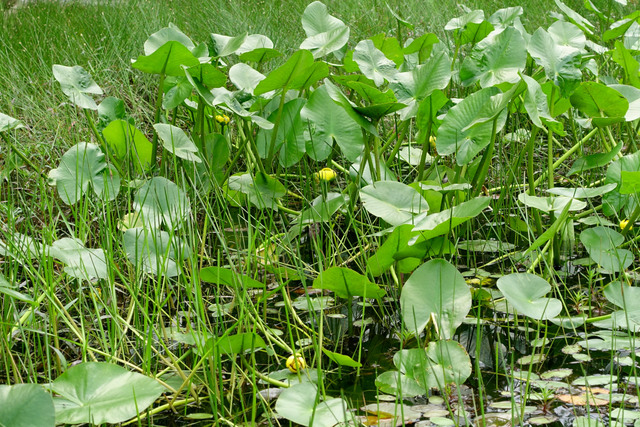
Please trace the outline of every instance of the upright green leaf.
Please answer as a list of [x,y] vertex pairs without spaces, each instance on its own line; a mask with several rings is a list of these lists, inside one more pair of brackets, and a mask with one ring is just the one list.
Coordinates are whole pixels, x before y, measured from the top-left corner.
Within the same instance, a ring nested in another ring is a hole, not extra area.
[[360,195],[365,209],[370,213],[381,218],[393,226],[398,225],[408,222],[418,214],[428,211],[429,207],[425,199],[421,196],[419,192],[403,183],[395,181],[379,181],[360,189]]
[[[499,93],[498,88],[485,88],[470,95],[449,110],[439,130],[436,144],[438,153],[442,155],[456,154],[457,165],[466,165],[483,149],[491,142],[493,123],[487,122],[467,129],[476,119],[482,115],[487,104],[493,96]],[[497,119],[497,129],[501,129],[506,121],[506,113],[502,113]]]
[[137,60],[133,62],[132,67],[144,72],[154,74],[163,74],[171,76],[180,76],[184,75],[183,66],[190,67],[200,65],[199,59],[194,56],[190,50],[181,43],[177,41],[169,41],[150,54],[143,56],[139,56]]
[[229,189],[246,195],[249,202],[261,209],[267,208],[272,209],[277,209],[276,200],[282,197],[286,194],[286,188],[279,181],[272,177],[263,173],[258,173],[254,176],[248,173],[241,174],[230,176],[227,184]]
[[231,37],[212,33],[211,37],[215,50],[215,56],[220,58],[221,57],[225,57],[230,55],[236,53],[239,48],[243,45],[247,36],[247,33],[235,37]]
[[616,122],[623,121],[629,107],[629,103],[625,97],[619,92],[598,82],[582,82],[575,90],[570,98],[572,105],[579,110],[592,119],[595,126],[606,126]]
[[102,134],[106,142],[110,147],[112,151],[119,160],[130,159],[139,171],[148,170],[152,162],[152,144],[142,132],[129,122],[122,120],[113,120],[108,126],[103,129]]
[[358,65],[364,75],[374,81],[377,86],[381,86],[385,80],[390,82],[395,80],[398,71],[395,63],[387,58],[384,53],[375,47],[373,41],[369,40],[363,40],[357,44],[353,54],[353,59]]
[[348,42],[350,30],[341,20],[332,16],[328,13],[325,5],[318,1],[314,1],[307,6],[302,16],[302,25],[307,36],[299,48],[310,50],[315,58],[323,57],[342,48]]
[[326,63],[314,62],[312,53],[307,50],[298,50],[280,67],[270,72],[268,76],[257,85],[254,91],[254,95],[260,95],[277,89],[287,90],[291,89],[300,90],[305,89],[328,75],[328,67]]
[[490,87],[505,82],[514,83],[520,80],[519,73],[525,68],[527,58],[524,40],[519,31],[511,26],[496,35],[487,37],[478,43],[464,60],[459,74],[463,85],[469,86],[479,81],[481,87]]
[[417,336],[421,333],[426,326],[431,321],[441,339],[450,339],[471,309],[471,293],[463,277],[453,265],[442,259],[435,259],[425,263],[416,270],[405,283],[402,289],[400,300],[403,321],[405,328]]
[[[306,128],[300,113],[305,103],[304,98],[295,98],[284,104],[281,114],[279,110],[274,111],[268,119],[272,122],[276,122],[279,118],[279,123],[275,140],[272,138],[273,130],[260,129],[256,141],[258,152],[262,158],[266,158],[271,155],[270,148],[273,148],[273,153],[279,152],[278,159],[280,164],[284,167],[289,167],[298,163],[304,155],[305,151],[305,141],[304,132]],[[274,146],[270,147],[273,140]]]
[[582,74],[579,68],[581,53],[572,48],[568,49],[562,47],[548,32],[541,28],[538,28],[531,38],[527,48],[529,53],[534,60],[545,69],[546,76],[560,87],[565,96],[569,94],[582,78]]
[[180,43],[192,52],[195,48],[195,46],[191,39],[182,32],[179,28],[172,24],[167,27],[163,28],[150,36],[144,43],[144,51],[146,56],[150,55],[161,47],[166,43],[170,41],[175,41]]
[[243,274],[237,273],[227,268],[211,266],[200,269],[200,279],[205,282],[224,285],[234,288],[264,288],[267,286],[263,283]]
[[69,67],[55,64],[53,67],[53,74],[56,80],[60,83],[62,90],[68,97],[71,102],[81,108],[97,110],[98,106],[90,95],[102,95],[103,91],[95,82],[89,73],[80,66]]
[[16,129],[24,128],[24,124],[20,120],[10,117],[5,114],[0,113],[0,133],[5,132],[9,130]]
[[631,265],[635,258],[632,252],[628,250],[618,248],[624,241],[624,236],[616,231],[605,227],[599,226],[587,229],[580,234],[580,240],[584,245],[591,258],[604,269],[613,273],[623,271]]
[[350,161],[354,161],[362,152],[364,148],[364,143],[360,126],[349,115],[346,111],[334,102],[327,91],[327,87],[323,85],[314,91],[300,113],[302,119],[309,122],[311,126],[310,138],[306,145],[306,151],[313,160],[323,160],[330,154],[334,139],[340,148],[344,156]]
[[164,148],[173,153],[177,157],[190,161],[200,163],[201,159],[196,154],[198,150],[194,143],[186,134],[183,130],[175,126],[168,124],[158,123],[153,126],[163,143]]

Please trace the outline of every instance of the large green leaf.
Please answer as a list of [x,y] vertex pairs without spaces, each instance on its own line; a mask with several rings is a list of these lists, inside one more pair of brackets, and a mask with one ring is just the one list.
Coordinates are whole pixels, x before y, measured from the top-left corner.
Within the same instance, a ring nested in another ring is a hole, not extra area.
[[253,352],[258,348],[265,348],[268,346],[259,335],[251,332],[223,336],[219,339],[213,338],[207,343],[207,347],[212,344],[216,346],[216,351],[222,354],[231,355],[240,354],[249,351]]
[[324,427],[332,427],[338,425],[346,424],[353,418],[348,409],[347,404],[342,398],[326,398],[326,400],[321,400],[318,396],[318,392],[317,387],[312,383],[304,382],[283,390],[276,402],[275,408],[277,413],[288,420],[303,426]]
[[358,65],[362,73],[367,77],[375,82],[376,86],[381,86],[385,80],[390,82],[395,80],[398,71],[395,63],[387,58],[384,53],[375,47],[373,41],[369,40],[363,40],[358,43],[353,54],[353,59]]
[[325,5],[318,1],[314,1],[307,6],[302,16],[302,25],[307,36],[299,48],[310,50],[313,54],[314,58],[322,57],[340,49],[348,42],[350,30],[341,20],[332,16],[328,13]]
[[212,33],[211,37],[215,50],[215,57],[225,57],[230,55],[236,53],[239,48],[243,45],[247,36],[247,33],[237,36],[233,37]]
[[442,259],[434,259],[420,266],[409,278],[402,289],[400,301],[403,320],[405,327],[415,335],[419,335],[429,322],[433,321],[439,336],[444,339],[451,338],[468,313],[471,307],[471,293],[463,277],[453,265]]
[[632,85],[640,89],[640,64],[629,50],[624,45],[621,41],[615,41],[615,49],[611,56],[613,60],[622,67],[624,75],[624,83]]
[[71,367],[50,384],[49,388],[59,396],[54,399],[57,424],[77,424],[86,423],[96,425],[104,423],[110,423],[114,424],[126,421],[140,414],[156,400],[165,389],[160,383],[146,376],[137,373],[133,373],[119,366],[110,363],[86,362]]
[[[640,118],[640,89],[632,86],[626,85],[609,85],[609,88],[613,89],[617,91],[625,97],[629,104],[629,107],[625,115],[625,121],[634,121]],[[640,87],[640,84],[637,85]]]
[[163,74],[171,76],[180,76],[184,75],[183,66],[190,67],[200,65],[199,59],[194,56],[190,50],[181,43],[177,41],[169,41],[146,56],[139,56],[137,60],[131,66],[144,72],[154,74]]
[[362,152],[364,148],[364,143],[361,128],[349,115],[346,111],[335,103],[327,92],[327,88],[324,84],[314,91],[300,113],[303,120],[310,122],[312,131],[306,149],[309,156],[316,160],[323,160],[330,154],[334,139],[348,161],[354,161]]
[[448,385],[453,384],[461,386],[472,373],[471,362],[469,356],[459,342],[452,340],[440,340],[430,342],[427,348],[426,353],[428,360],[427,364],[428,368],[427,383],[425,384],[431,388],[442,390]]
[[239,63],[232,66],[229,70],[229,78],[234,85],[240,90],[250,94],[252,94],[255,89],[260,82],[265,79],[264,75],[248,65],[243,63]]
[[103,249],[88,249],[78,239],[68,238],[63,238],[53,242],[50,248],[50,255],[66,264],[64,271],[69,275],[76,278],[90,281],[94,279],[104,279],[108,277],[108,273],[106,257]]
[[176,277],[180,272],[180,268],[177,261],[186,258],[189,254],[188,249],[183,245],[181,245],[178,237],[169,235],[167,232],[155,229],[136,228],[132,228],[125,231],[123,238],[123,244],[128,260],[142,271],[157,276]]
[[550,114],[549,110],[547,97],[539,83],[534,79],[525,75],[520,75],[527,86],[527,90],[524,97],[524,106],[526,111],[534,125],[539,128],[543,127],[542,119],[553,120]]
[[360,189],[360,195],[365,209],[370,213],[381,218],[390,224],[395,226],[408,222],[417,215],[428,210],[429,206],[425,199],[421,196],[419,192],[403,183],[395,181],[379,181]]
[[148,170],[152,162],[152,144],[142,132],[129,122],[122,120],[115,120],[110,122],[108,126],[103,129],[102,133],[106,142],[111,148],[116,157],[121,160],[127,159],[131,159],[138,170]]
[[347,98],[338,87],[331,83],[329,79],[325,79],[324,81],[327,92],[333,101],[341,105],[347,114],[366,131],[374,135],[378,135],[376,127],[367,119],[355,110],[356,105]]
[[262,209],[267,208],[272,209],[276,209],[276,199],[283,197],[286,193],[286,188],[276,179],[270,176],[260,172],[253,176],[247,173],[246,174],[234,175],[230,177],[227,184],[229,189],[246,195],[249,202]]
[[619,92],[600,83],[591,81],[592,82],[583,82],[578,86],[570,97],[571,103],[573,106],[592,119],[594,125],[601,126],[605,126],[617,122],[624,121],[624,118],[629,108],[629,103],[625,97]]
[[604,166],[610,163],[618,154],[623,147],[623,143],[621,142],[610,151],[611,152],[593,154],[578,158],[573,164],[567,175],[569,176],[577,173]]
[[473,10],[459,17],[451,19],[445,26],[444,29],[448,31],[454,31],[454,34],[459,38],[461,46],[468,43],[477,43],[486,37],[494,29],[492,24],[484,20],[484,11],[480,10]]
[[330,359],[337,364],[341,366],[346,366],[351,367],[358,368],[362,367],[362,363],[355,361],[352,357],[338,353],[330,351],[324,348],[322,349],[324,353]]
[[[491,142],[493,123],[487,122],[468,128],[477,118],[482,116],[491,97],[501,92],[496,88],[485,88],[463,99],[460,103],[451,108],[446,115],[442,124],[439,129],[436,145],[438,153],[442,155],[456,154],[457,165],[466,165],[483,149]],[[506,111],[497,118],[496,130],[501,129],[506,121]]]
[[135,210],[140,213],[144,223],[149,228],[158,228],[163,223],[172,230],[181,228],[185,223],[189,217],[191,212],[189,200],[184,192],[174,183],[163,177],[155,177],[144,183],[135,195],[133,205]]
[[460,72],[460,78],[463,85],[469,86],[479,81],[481,87],[489,87],[506,82],[515,83],[520,80],[518,73],[524,69],[527,57],[524,40],[519,31],[511,26],[494,36],[490,35],[475,45],[470,54],[464,59]]
[[436,55],[432,56],[425,64],[419,65],[411,71],[398,73],[394,81],[390,85],[400,103],[404,103],[408,105],[407,109],[402,111],[404,120],[405,119],[416,114],[418,109],[419,103],[426,99],[436,90],[446,88],[449,83],[451,76],[451,60],[445,50]]
[[0,113],[0,133],[5,132],[9,130],[23,128],[24,124],[20,121],[7,115]]
[[[396,262],[395,255],[401,250],[407,248],[409,241],[419,234],[412,231],[414,226],[410,224],[406,224],[396,227],[374,254],[367,259],[367,270],[372,276],[377,277],[383,274]],[[415,262],[420,262],[416,258]]]
[[192,52],[195,46],[189,37],[184,34],[179,28],[172,24],[169,24],[169,26],[161,29],[155,33],[154,33],[144,42],[144,49],[145,55],[150,55],[161,47],[166,43],[170,41],[175,41],[180,43]]
[[561,88],[564,94],[569,94],[574,87],[578,84],[582,77],[579,67],[581,53],[570,47],[569,48],[561,46],[548,32],[541,28],[538,28],[531,38],[527,48],[530,55],[537,63],[543,67],[548,78]]
[[62,90],[68,97],[71,102],[81,108],[96,110],[99,108],[91,96],[93,94],[102,95],[103,91],[95,82],[89,73],[80,66],[69,67],[55,64],[53,67],[53,74],[56,80],[60,83]]
[[[264,159],[276,152],[279,152],[278,159],[280,164],[284,167],[289,167],[294,165],[300,161],[304,155],[306,148],[304,134],[305,128],[300,112],[306,101],[302,98],[295,98],[290,101],[285,103],[281,113],[278,109],[272,113],[268,119],[272,122],[280,121],[277,130],[277,134],[274,141],[273,138],[273,130],[261,129],[258,134],[256,142],[259,155]],[[274,146],[270,146],[273,141]]]
[[175,126],[168,124],[158,123],[153,126],[163,143],[164,148],[171,152],[176,156],[183,159],[200,163],[201,159],[196,154],[198,150],[194,143],[186,134],[183,130]]
[[507,300],[508,303],[514,307],[517,312],[537,320],[545,320],[554,318],[558,316],[562,309],[562,304],[560,300],[553,298],[543,298],[552,289],[548,282],[540,277],[529,273],[514,273],[502,277],[498,279],[497,286]]
[[257,85],[254,91],[254,95],[260,95],[277,89],[287,90],[291,89],[302,90],[307,88],[319,80],[328,76],[329,73],[327,64],[320,62],[314,62],[314,58],[310,51],[306,50],[298,50],[281,66],[270,72],[268,76]]
[[56,425],[54,406],[52,398],[40,385],[34,384],[17,384],[12,386],[4,385],[0,385],[0,427],[52,427]]
[[414,231],[421,231],[422,238],[425,240],[441,235],[446,234],[455,227],[479,215],[483,210],[489,206],[491,198],[485,197],[479,197],[464,202],[451,208],[432,214],[421,214],[414,219],[413,223],[415,224]]
[[50,184],[55,185],[62,200],[68,204],[75,204],[86,192],[91,184],[95,193],[100,196],[105,192],[105,175],[109,176],[106,180],[110,186],[105,194],[107,200],[113,200],[119,192],[119,179],[112,179],[114,171],[107,167],[104,154],[97,145],[83,142],[72,147],[63,155],[58,168],[52,169],[49,173]]
[[366,298],[381,298],[386,292],[375,284],[371,282],[364,276],[350,269],[343,267],[332,267],[322,272],[314,281],[312,286],[316,289],[332,290],[337,296],[348,299],[354,296],[360,296]]
[[588,206],[586,202],[570,197],[563,196],[551,197],[546,197],[532,196],[525,193],[520,193],[518,196],[518,200],[526,206],[538,209],[544,212],[562,211],[568,203],[570,205],[569,211],[573,211],[581,210]]
[[633,253],[629,250],[617,248],[624,242],[624,236],[616,231],[605,227],[600,226],[587,229],[580,234],[580,239],[592,259],[603,268],[610,272],[619,272],[624,270],[631,265],[634,259]]
[[205,282],[229,286],[235,289],[239,286],[242,288],[265,288],[265,284],[243,274],[237,273],[227,268],[211,266],[200,269],[200,279]]

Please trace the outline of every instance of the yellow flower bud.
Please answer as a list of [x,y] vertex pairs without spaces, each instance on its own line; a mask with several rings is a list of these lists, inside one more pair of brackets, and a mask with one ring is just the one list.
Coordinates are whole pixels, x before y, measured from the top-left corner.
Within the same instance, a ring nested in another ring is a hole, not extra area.
[[429,142],[432,149],[435,154],[436,151],[436,137],[432,135],[429,138]]
[[228,124],[230,121],[230,117],[225,114],[221,115],[216,115],[215,118],[216,121],[221,124]]
[[[629,220],[625,220],[627,219],[620,221],[620,228],[623,229],[627,228],[628,224],[629,224]],[[632,224],[629,228],[629,230],[633,229],[633,225]]]
[[336,178],[337,174],[336,173],[333,169],[327,167],[320,170],[320,171],[316,173],[316,179],[320,181],[328,182],[332,181]]
[[306,362],[303,356],[299,353],[289,356],[286,362],[286,366],[291,372],[296,373],[300,370],[306,368],[307,366]]

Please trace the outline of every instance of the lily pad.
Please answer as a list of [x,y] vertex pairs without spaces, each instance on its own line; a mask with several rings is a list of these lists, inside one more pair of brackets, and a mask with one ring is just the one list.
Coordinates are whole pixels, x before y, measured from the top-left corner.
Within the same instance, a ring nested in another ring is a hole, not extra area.
[[497,282],[497,286],[509,303],[520,313],[537,320],[545,320],[554,318],[562,311],[562,303],[556,298],[543,298],[552,288],[547,281],[535,275],[528,273],[515,273],[501,277]]

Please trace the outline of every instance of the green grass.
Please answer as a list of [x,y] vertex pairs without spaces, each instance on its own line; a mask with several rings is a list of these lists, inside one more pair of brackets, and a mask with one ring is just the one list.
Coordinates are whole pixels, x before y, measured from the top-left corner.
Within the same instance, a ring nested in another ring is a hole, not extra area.
[[[208,40],[209,34],[261,33],[270,37],[286,59],[306,37],[299,22],[307,2],[291,1],[133,1],[116,4],[97,5],[38,3],[4,13],[0,35],[0,111],[23,121],[29,128],[8,132],[7,137],[36,167],[25,167],[3,142],[0,189],[0,241],[12,241],[21,233],[48,244],[63,238],[78,237],[87,248],[102,248],[111,276],[94,282],[74,279],[62,270],[66,263],[54,261],[41,247],[19,262],[2,262],[2,273],[17,290],[34,296],[35,305],[1,295],[0,305],[0,383],[50,383],[76,361],[109,361],[166,381],[177,400],[177,419],[188,412],[211,412],[230,425],[255,422],[258,413],[270,414],[270,406],[256,399],[255,392],[267,384],[282,385],[261,375],[283,367],[287,356],[303,348],[312,371],[326,372],[321,348],[365,358],[371,366],[381,361],[388,371],[394,350],[425,346],[439,334],[430,323],[424,336],[399,338],[400,297],[410,274],[394,267],[375,280],[386,289],[388,300],[363,309],[351,298],[343,298],[335,309],[348,320],[327,319],[324,311],[309,313],[291,307],[317,295],[304,292],[318,273],[339,265],[364,273],[367,259],[386,238],[375,235],[388,226],[359,203],[357,185],[348,179],[347,162],[337,154],[329,161],[316,162],[308,158],[288,169],[261,161],[255,153],[254,126],[235,116],[222,139],[240,159],[227,167],[233,174],[264,169],[283,182],[288,190],[277,209],[259,209],[249,203],[236,208],[222,185],[209,188],[195,178],[210,178],[213,172],[193,173],[189,163],[163,151],[163,166],[152,173],[175,181],[191,200],[191,213],[177,225],[165,227],[173,245],[164,248],[184,269],[174,278],[157,278],[138,269],[128,257],[119,221],[138,203],[135,172],[123,168],[123,181],[129,185],[114,202],[90,195],[68,206],[42,176],[59,165],[61,153],[83,140],[99,143],[82,111],[68,102],[51,73],[52,64],[82,65],[108,95],[123,99],[138,128],[151,138],[158,78],[132,69],[130,60],[141,54],[147,36],[173,22],[196,42]],[[549,185],[599,186],[603,170],[578,175],[573,182],[563,179],[569,165],[548,166],[589,131],[573,125],[567,138],[556,134],[557,144],[547,153],[546,132],[540,132],[528,156],[518,157],[527,141],[509,142],[504,133],[533,126],[525,113],[512,111],[507,125],[491,142],[490,168],[471,191],[491,196],[491,209],[451,232],[453,252],[435,246],[426,258],[446,258],[471,278],[480,264],[501,275],[528,270],[546,278],[554,286],[549,296],[564,298],[572,313],[582,307],[595,318],[592,308],[607,306],[597,282],[604,276],[591,267],[570,282],[555,271],[554,262],[563,254],[563,262],[575,256],[576,236],[565,251],[550,240],[543,252],[505,258],[502,263],[472,251],[457,252],[459,241],[477,239],[508,241],[524,251],[556,218],[525,207],[515,197],[534,175],[540,180],[537,196]],[[327,1],[328,10],[351,27],[351,48],[360,40],[381,32],[394,36],[397,24],[383,1]],[[397,13],[416,25],[410,36],[433,32],[453,47],[443,28],[446,21],[463,13],[451,0],[400,3]],[[367,143],[385,145],[389,163],[401,182],[421,181],[415,168],[398,161],[392,146],[418,141],[414,121],[400,122],[391,116],[380,122],[381,141],[371,136]],[[299,230],[303,237],[291,244],[296,215],[329,191],[351,194],[351,201],[330,220]],[[514,321],[498,322],[495,311],[482,303],[482,291],[477,288],[473,322],[494,322],[510,332],[496,336],[512,350],[513,342],[548,333],[546,324],[524,320],[525,332],[511,333]],[[228,357],[203,344],[209,339],[242,332],[258,334],[272,352]],[[259,299],[259,292],[199,279],[202,267],[221,266],[268,283],[267,298]],[[189,131],[195,141],[204,127],[213,135],[222,129],[209,114],[222,112],[210,107],[196,113],[183,106],[164,117]],[[448,182],[471,181],[480,165],[457,166],[451,157],[439,158],[439,168],[427,170],[434,179],[446,173]],[[381,349],[363,351],[365,328],[353,334],[352,314],[379,319]],[[547,12],[555,9],[554,1],[522,2],[525,25],[531,30],[552,22]],[[453,191],[434,201],[441,211],[475,196],[469,191]],[[312,179],[319,168],[329,165],[337,169],[339,178],[330,184]],[[320,384],[339,393],[342,368],[334,368]],[[602,131],[588,139],[584,152],[599,152],[609,136]],[[507,3],[487,0],[465,2],[467,8],[484,8],[488,15]],[[479,88],[450,84],[447,95],[466,96]],[[284,273],[271,269],[271,260],[304,278],[290,281]],[[165,423],[169,408],[160,404],[158,418],[148,417],[148,425]],[[628,138],[631,128],[615,127],[615,138]],[[512,370],[516,367],[515,352],[504,359]],[[482,328],[466,330],[481,342]],[[549,183],[539,173],[556,169]],[[482,383],[484,374],[476,360],[477,381]],[[628,239],[626,245],[638,253],[636,240]],[[446,388],[443,393],[457,393],[461,390]],[[482,397],[476,413],[484,412]],[[495,369],[504,377],[507,372],[503,367]],[[479,344],[468,353],[482,352]]]

